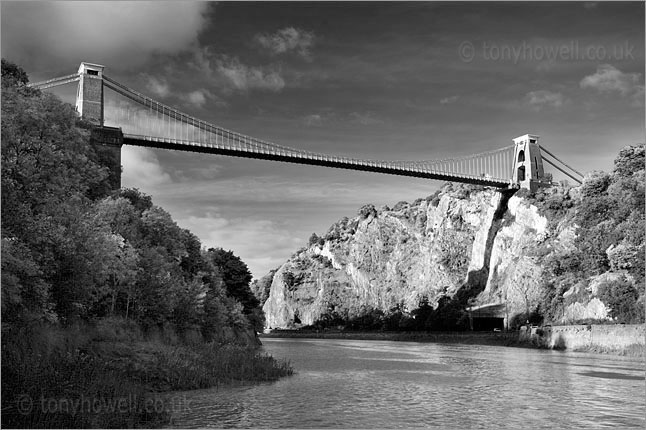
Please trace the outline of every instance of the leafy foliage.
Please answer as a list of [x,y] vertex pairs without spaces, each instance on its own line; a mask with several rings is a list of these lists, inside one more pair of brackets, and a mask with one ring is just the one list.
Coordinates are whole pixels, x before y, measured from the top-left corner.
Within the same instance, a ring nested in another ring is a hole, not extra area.
[[225,251],[220,248],[217,249],[211,248],[202,255],[206,262],[212,265],[220,274],[225,287],[228,294],[242,304],[245,313],[251,313],[253,309],[259,307],[259,302],[253,293],[250,288],[250,284],[252,276],[248,269],[247,265],[238,257],[234,255],[232,251]]
[[319,237],[316,233],[312,233],[308,241],[308,246],[310,246],[310,247],[314,245],[323,246],[325,242],[325,238]]
[[373,204],[366,204],[359,209],[358,214],[362,220],[367,218],[371,216],[376,218],[377,214],[377,210]]
[[3,86],[10,87],[14,87],[23,86],[28,84],[28,76],[26,72],[19,66],[3,58],[2,57],[1,64],[1,68],[2,72],[1,74]]
[[264,276],[259,280],[254,280],[250,286],[252,291],[255,296],[259,301],[260,306],[264,305],[269,295],[274,276],[278,269],[272,269],[268,274]]
[[249,288],[251,277],[246,265],[231,252],[218,249],[202,250],[199,238],[176,224],[168,212],[153,204],[151,197],[135,189],[123,189],[107,193],[108,169],[99,163],[97,155],[89,143],[89,131],[78,119],[72,107],[53,96],[27,87],[28,77],[20,67],[3,59],[2,66],[2,319],[10,325],[33,321],[59,321],[67,325],[79,320],[94,320],[110,316],[121,316],[147,327],[172,323],[180,330],[199,326],[208,338],[215,338],[224,327],[261,327],[264,319],[259,303]]
[[565,253],[559,252],[550,254],[544,262],[546,276],[543,282],[544,295],[541,310],[549,321],[555,321],[562,313],[564,305],[563,294],[576,284],[577,279],[583,279],[610,271],[630,274],[629,281],[600,290],[599,297],[611,310],[611,316],[618,322],[629,322],[638,323],[644,321],[644,274],[645,202],[644,145],[623,147],[615,160],[613,172],[593,172],[586,177],[583,184],[577,190],[570,187],[556,187],[550,190],[542,190],[532,196],[539,209],[550,219],[570,218],[578,227],[575,242],[576,249]]
[[635,287],[629,282],[623,280],[603,285],[599,290],[599,298],[610,306],[610,315],[619,323],[630,323],[639,321],[643,316],[643,301],[639,303],[639,293]]
[[[6,427],[114,427],[155,426],[157,418],[168,418],[165,411],[142,412],[141,405],[155,373],[167,384],[174,380],[176,389],[217,384],[225,376],[264,381],[292,371],[287,365],[280,370],[272,358],[258,355],[256,351],[221,345],[264,325],[264,316],[249,288],[250,275],[245,264],[231,253],[218,250],[203,251],[198,237],[178,226],[167,212],[152,203],[152,198],[135,189],[111,190],[108,170],[89,141],[89,125],[77,119],[73,108],[53,96],[27,87],[28,77],[19,66],[2,59],[1,139],[2,353],[2,425]],[[136,411],[89,411],[77,414],[44,413],[38,407],[25,414],[15,408],[21,396],[75,399],[84,398],[116,400],[135,395]],[[142,328],[148,333],[163,332],[181,338],[186,345],[154,351],[162,340],[137,338],[123,344],[88,337],[94,327],[108,327],[116,334],[124,325],[135,338]],[[154,357],[164,371],[149,365]],[[106,350],[115,349],[115,357],[105,357]],[[189,348],[190,336],[198,341]],[[133,353],[136,347],[144,350],[142,354]],[[183,360],[178,351],[191,359]],[[214,341],[207,346],[201,340]]]

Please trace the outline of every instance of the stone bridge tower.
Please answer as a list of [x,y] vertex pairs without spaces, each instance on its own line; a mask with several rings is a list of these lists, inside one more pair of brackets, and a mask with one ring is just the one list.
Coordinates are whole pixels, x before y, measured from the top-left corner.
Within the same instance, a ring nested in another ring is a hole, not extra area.
[[551,182],[545,176],[540,148],[538,142],[539,136],[535,135],[527,134],[513,139],[515,146],[513,182],[523,188],[535,191],[542,185],[549,185]]
[[78,86],[76,102],[76,109],[78,113],[82,118],[99,126],[103,126],[104,120],[104,114],[103,75],[104,66],[91,63],[82,62],[78,70],[78,73],[80,78]]
[[123,135],[120,128],[104,127],[104,101],[103,74],[104,66],[92,63],[82,62],[78,70],[79,79],[76,102],[76,109],[81,118],[93,124],[90,142],[94,147],[101,164],[109,168],[110,174],[108,180],[112,189],[117,189],[121,187],[121,148],[123,144]]

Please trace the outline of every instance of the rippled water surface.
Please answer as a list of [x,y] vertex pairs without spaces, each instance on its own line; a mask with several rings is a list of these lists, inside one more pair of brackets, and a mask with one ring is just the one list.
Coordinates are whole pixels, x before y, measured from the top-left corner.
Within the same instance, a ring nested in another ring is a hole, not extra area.
[[644,428],[646,411],[644,359],[490,346],[374,341],[264,338],[264,349],[275,357],[289,359],[298,373],[276,382],[250,386],[202,390],[179,393],[187,399],[186,407],[174,413],[173,427],[368,428],[421,427],[464,428]]

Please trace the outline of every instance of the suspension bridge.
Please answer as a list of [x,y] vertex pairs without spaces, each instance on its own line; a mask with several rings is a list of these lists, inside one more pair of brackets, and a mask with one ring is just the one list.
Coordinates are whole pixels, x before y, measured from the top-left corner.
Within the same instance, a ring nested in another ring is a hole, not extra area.
[[[355,170],[473,184],[501,188],[535,188],[552,185],[551,175],[544,173],[543,160],[580,184],[583,175],[562,161],[538,143],[539,136],[529,134],[513,139],[514,144],[494,150],[462,157],[434,160],[373,160],[329,155],[288,147],[249,136],[206,122],[153,99],[104,75],[104,66],[83,62],[76,73],[32,84],[31,87],[43,90],[62,85],[77,83],[76,110],[81,117],[94,125],[92,136],[93,143],[112,148],[116,161],[112,167],[116,178],[115,187],[120,187],[120,150],[122,145],[127,145],[224,155]],[[104,89],[108,88],[129,102],[106,109]]]

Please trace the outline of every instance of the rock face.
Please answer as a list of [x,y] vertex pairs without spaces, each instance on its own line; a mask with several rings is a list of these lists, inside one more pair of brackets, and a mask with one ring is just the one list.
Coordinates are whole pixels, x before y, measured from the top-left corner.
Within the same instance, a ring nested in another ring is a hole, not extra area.
[[[541,260],[547,254],[573,246],[575,227],[564,222],[548,230],[548,220],[524,199],[497,191],[457,185],[448,185],[434,195],[411,203],[400,202],[393,208],[365,205],[353,219],[344,218],[332,226],[324,237],[311,239],[309,246],[298,251],[274,273],[269,293],[263,307],[268,328],[285,328],[312,324],[326,315],[336,314],[346,318],[358,317],[375,308],[386,313],[395,307],[409,311],[418,307],[421,298],[425,296],[434,307],[442,296],[451,296],[463,285],[475,286],[480,292],[472,304],[506,303],[508,317],[535,308],[541,299]],[[599,300],[571,311],[593,313],[596,317],[605,318],[608,311]]]

